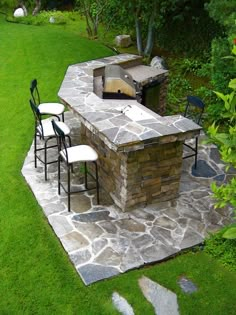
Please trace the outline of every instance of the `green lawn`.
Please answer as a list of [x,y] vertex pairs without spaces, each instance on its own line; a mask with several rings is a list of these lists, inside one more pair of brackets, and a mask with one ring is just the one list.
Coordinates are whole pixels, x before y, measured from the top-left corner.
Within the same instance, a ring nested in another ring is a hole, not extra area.
[[[78,37],[75,33],[71,33],[64,27],[52,25],[39,27],[22,25],[4,22],[4,15],[0,15],[0,153],[0,291],[0,314],[77,314],[81,315],[118,314],[112,306],[111,299],[112,292],[116,291],[125,297],[134,308],[136,315],[153,314],[152,306],[145,300],[140,291],[137,282],[141,276],[145,275],[165,286],[177,293],[180,306],[181,314],[191,315],[195,314],[210,315],[235,314],[236,304],[235,300],[236,292],[236,273],[227,271],[224,267],[201,252],[182,255],[167,262],[127,273],[123,275],[85,287],[50,227],[31,191],[25,182],[21,174],[22,164],[31,144],[33,136],[33,122],[32,115],[29,105],[29,84],[31,79],[36,77],[39,81],[41,93],[44,100],[57,100],[57,93],[68,65],[95,58],[110,55],[111,51],[97,42]],[[177,284],[178,277],[183,274],[192,279],[199,288],[198,292],[191,295],[183,294]]]

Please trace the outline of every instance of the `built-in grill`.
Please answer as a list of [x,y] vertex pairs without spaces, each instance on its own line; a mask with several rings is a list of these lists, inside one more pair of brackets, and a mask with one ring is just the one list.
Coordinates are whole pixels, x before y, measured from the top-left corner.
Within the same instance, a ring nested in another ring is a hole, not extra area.
[[160,111],[160,90],[162,82],[166,79],[165,74],[166,70],[162,70],[153,68],[149,66],[141,65],[125,69],[118,65],[107,65],[105,68],[103,78],[103,99],[136,99],[139,103],[160,114],[163,114],[163,107]]
[[105,67],[105,68],[103,80],[103,98],[106,99],[136,99],[136,90],[134,82],[132,77],[129,73],[119,66],[117,65],[109,65]]

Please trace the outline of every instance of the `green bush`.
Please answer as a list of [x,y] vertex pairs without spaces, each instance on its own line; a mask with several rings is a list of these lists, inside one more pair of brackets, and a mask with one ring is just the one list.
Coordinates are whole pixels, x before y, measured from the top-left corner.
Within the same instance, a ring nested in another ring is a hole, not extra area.
[[[217,38],[212,41],[212,51],[211,64],[207,66],[209,67],[211,77],[210,81],[212,86],[211,90],[219,90],[226,94],[229,93],[230,90],[228,86],[228,82],[234,77],[235,73],[235,65],[233,59],[229,59],[224,57],[230,55],[232,43],[231,35],[230,38]],[[211,94],[210,98],[208,98],[208,106],[206,110],[207,112],[209,123],[215,122],[219,124],[223,124],[225,120],[224,116],[226,111],[220,99],[215,96],[213,92],[206,93]],[[202,69],[198,70],[198,75],[201,74],[201,70]]]
[[175,75],[171,74],[170,73],[169,80],[167,96],[167,114],[173,114],[180,113],[184,111],[185,101],[185,97],[192,92],[192,88],[188,80],[186,79],[180,74],[181,73]]
[[212,58],[211,62],[212,66],[211,81],[214,90],[218,90],[222,92],[222,93],[226,93],[229,91],[228,87],[228,83],[231,78],[235,75],[235,69],[233,65],[233,60],[226,59],[223,57],[230,55],[231,51],[231,46],[233,46],[229,44],[229,40],[226,38],[217,38],[212,41]]
[[[223,118],[225,111],[224,107],[223,107],[221,102],[215,98],[215,101],[212,101],[208,103],[208,106],[206,110],[208,118],[209,125],[210,123],[216,122],[217,124],[221,124],[224,122],[224,118]],[[213,98],[214,100],[214,95]]]
[[226,228],[219,232],[210,236],[205,242],[205,246],[204,251],[211,255],[213,257],[220,261],[221,263],[225,265],[231,270],[232,270],[236,271],[236,241],[235,239],[229,240],[231,239],[226,239],[222,237],[225,232],[228,229]]
[[210,60],[208,61],[203,63],[202,61],[201,66],[202,67],[197,68],[195,74],[199,77],[205,77],[209,78],[210,76],[210,74],[212,70],[212,66]]
[[211,18],[210,18],[208,13],[204,7],[205,0],[198,0],[200,1],[178,2],[176,10],[173,10],[171,6],[169,8],[166,13],[164,24],[158,29],[157,38],[158,45],[163,48],[174,53],[183,54],[188,57],[197,57],[202,56],[204,52],[209,52],[211,48],[211,40],[222,33],[222,27]]
[[201,62],[199,60],[191,58],[184,58],[181,63],[180,66],[180,68],[183,74],[191,73],[196,74],[197,74],[198,70],[200,70],[202,66]]
[[53,22],[51,24],[59,25],[68,24],[78,18],[78,13],[72,12],[51,11],[40,11],[39,15],[34,16],[30,15],[30,14],[24,17],[19,17],[15,18],[12,16],[8,16],[7,20],[13,22],[26,24],[33,25],[45,25],[50,24],[50,18],[53,18]]

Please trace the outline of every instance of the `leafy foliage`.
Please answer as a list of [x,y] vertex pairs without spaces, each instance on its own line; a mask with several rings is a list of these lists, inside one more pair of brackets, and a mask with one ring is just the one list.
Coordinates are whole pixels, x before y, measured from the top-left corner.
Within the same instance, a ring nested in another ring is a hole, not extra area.
[[107,0],[76,0],[76,8],[80,10],[81,13],[85,16],[87,27],[87,32],[88,36],[92,38],[96,38],[98,34],[98,28],[101,18],[102,13],[108,2]]
[[180,68],[183,74],[184,75],[188,73],[198,74],[196,73],[201,69],[202,63],[198,60],[195,58],[184,58],[181,63]]
[[228,83],[230,79],[232,79],[233,75],[235,75],[235,70],[233,66],[233,62],[234,61],[225,59],[224,57],[230,54],[230,44],[231,40],[227,38],[217,38],[212,41],[212,53],[211,62],[212,66],[211,71],[211,81],[213,86],[215,90],[219,90],[223,93],[227,93],[229,91],[228,87]]
[[162,25],[158,29],[157,37],[158,45],[172,52],[183,54],[188,57],[196,57],[203,56],[203,52],[209,52],[211,47],[211,40],[222,33],[222,27],[211,18],[209,17],[208,13],[205,9],[204,5],[206,1],[202,0],[197,1],[191,0],[193,1],[175,1],[173,5],[169,6],[165,12]]
[[[23,17],[19,17],[15,18],[12,16],[8,16],[7,20],[12,22],[24,24],[35,25],[46,25],[52,23],[50,24],[57,25],[69,24],[72,22],[76,19],[78,19],[78,14],[74,12],[70,12],[52,11],[43,11],[42,9],[38,15],[34,16],[30,15]],[[53,20],[53,22],[49,22]]]
[[227,28],[231,28],[236,18],[235,5],[235,0],[211,0],[210,2],[206,2],[205,6],[209,13],[211,17],[222,25]]
[[131,30],[135,28],[136,32],[135,33],[137,45],[137,49],[140,55],[142,55],[146,57],[150,57],[153,48],[155,37],[155,32],[163,20],[164,14],[168,6],[174,4],[178,1],[168,0],[169,1],[160,0],[144,1],[146,0],[128,1],[113,0],[108,2],[106,7],[104,11],[103,22],[109,27],[117,28],[118,24],[121,30],[123,29]]
[[[223,162],[224,160],[228,165],[228,169],[231,165],[236,168],[236,79],[232,79],[229,83],[229,88],[233,91],[230,93],[225,95],[225,94],[219,92],[215,92],[216,94],[224,103],[225,112],[224,115],[226,122],[222,131],[219,131],[219,125],[214,124],[208,128],[209,135],[211,140],[219,146],[220,151]],[[228,204],[229,204],[233,207],[236,215],[236,178],[232,178],[227,184],[223,184],[219,187],[214,183],[212,184],[212,188],[214,195],[217,200],[216,207],[223,207]],[[229,228],[228,232],[224,234],[224,237],[236,238],[236,228]],[[234,45],[232,52],[236,57],[236,45]],[[234,63],[236,62],[236,59],[233,59]]]
[[[220,261],[221,263],[225,265],[231,270],[232,270],[236,271],[236,240],[234,239],[226,239],[222,236],[225,235],[229,231],[226,227],[219,232],[212,235],[205,241],[205,246],[204,251]],[[236,227],[233,228],[236,229]]]
[[167,114],[174,114],[184,112],[185,102],[186,100],[184,96],[191,94],[192,88],[188,80],[183,78],[182,74],[178,74],[170,75],[169,78],[168,90],[167,97],[167,105],[168,103],[167,110]]

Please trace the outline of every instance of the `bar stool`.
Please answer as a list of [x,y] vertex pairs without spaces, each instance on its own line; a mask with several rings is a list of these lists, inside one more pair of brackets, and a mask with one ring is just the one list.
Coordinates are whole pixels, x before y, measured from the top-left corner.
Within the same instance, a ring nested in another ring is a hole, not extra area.
[[58,118],[58,120],[60,120],[59,115],[63,116],[62,117],[62,121],[64,121],[64,112],[65,108],[63,104],[52,102],[54,103],[49,102],[45,103],[41,103],[38,87],[36,78],[35,79],[31,81],[30,87],[30,91],[32,99],[35,105],[37,105],[41,115],[47,115],[54,116]]
[[[187,102],[184,114],[183,116],[193,121],[197,124],[199,125],[204,111],[205,105],[202,100],[198,97],[194,96],[187,96]],[[194,166],[196,170],[197,166],[198,146],[198,136],[196,136],[194,146],[193,146],[188,143],[184,143],[184,147],[185,146],[193,153],[187,154],[183,155],[183,159],[189,158],[194,156],[195,158],[195,162]]]
[[[99,193],[98,170],[97,164],[98,154],[91,146],[85,145],[68,146],[65,140],[65,134],[61,127],[59,123],[52,120],[52,125],[58,141],[58,147],[59,151],[58,158],[58,193],[60,196],[61,190],[61,186],[68,196],[68,211],[71,212],[71,205],[70,198],[71,194],[78,193],[90,190],[96,189],[97,199],[97,204],[99,204]],[[81,163],[79,162],[84,162],[85,184],[84,183],[85,188],[84,190],[71,191],[71,170],[75,162]],[[61,180],[61,160],[65,163],[67,170],[67,189],[63,184]],[[88,189],[88,174],[95,180],[96,186]],[[87,166],[87,163],[93,163],[95,166],[95,176],[90,172]]]
[[[34,117],[35,121],[34,144],[34,158],[35,168],[37,168],[37,160],[38,160],[44,164],[44,172],[45,180],[47,180],[47,165],[49,164],[56,163],[58,159],[56,159],[52,161],[48,161],[47,156],[47,150],[52,148],[56,148],[58,144],[48,145],[49,140],[53,139],[54,138],[55,139],[56,137],[51,121],[46,120],[46,121],[41,119],[42,114],[40,112],[38,108],[34,103],[33,100],[30,100],[30,105],[33,112]],[[68,140],[71,146],[71,140],[69,135],[70,131],[69,127],[63,122],[59,121],[58,120],[58,124],[63,131]],[[43,139],[44,144],[43,147],[38,147],[37,138],[39,137],[42,141]],[[44,157],[43,159],[36,153],[40,151],[44,151]]]

